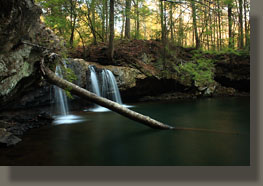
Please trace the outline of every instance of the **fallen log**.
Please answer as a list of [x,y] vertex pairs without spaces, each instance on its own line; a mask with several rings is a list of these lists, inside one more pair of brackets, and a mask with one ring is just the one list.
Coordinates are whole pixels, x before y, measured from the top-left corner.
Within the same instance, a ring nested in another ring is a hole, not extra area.
[[74,84],[55,75],[55,73],[45,66],[44,62],[44,58],[40,63],[40,65],[43,77],[50,83],[55,85],[65,90],[69,90],[71,93],[76,95],[82,98],[104,107],[105,107],[111,110],[132,120],[136,121],[152,128],[159,129],[174,129],[174,127],[164,124],[147,116],[141,114],[131,110],[117,103],[102,97],[98,96],[95,94]]
[[109,109],[121,115],[145,125],[155,129],[168,129],[172,130],[189,131],[203,132],[216,133],[228,134],[233,135],[238,135],[239,133],[238,132],[224,131],[207,129],[197,128],[190,128],[176,127],[170,126],[146,116],[131,110],[117,103],[102,97],[98,96],[95,94],[72,83],[59,77],[53,72],[48,68],[46,67],[44,63],[44,58],[40,63],[40,67],[42,72],[42,76],[50,83],[59,87],[65,90],[69,90],[71,93],[76,95],[82,98]]

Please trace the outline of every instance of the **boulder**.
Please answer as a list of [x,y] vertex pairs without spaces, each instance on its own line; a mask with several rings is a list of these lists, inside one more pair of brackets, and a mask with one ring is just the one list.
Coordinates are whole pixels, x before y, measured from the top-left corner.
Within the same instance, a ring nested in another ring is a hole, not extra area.
[[2,145],[11,146],[16,144],[21,141],[21,139],[11,133],[6,131],[6,129],[0,128],[0,144]]
[[76,75],[77,79],[74,83],[84,88],[86,87],[87,81],[87,73],[89,70],[89,66],[94,66],[96,70],[96,71],[100,72],[103,69],[107,69],[111,71],[115,76],[120,91],[135,87],[136,85],[136,81],[140,79],[141,80],[146,78],[147,76],[143,74],[138,70],[133,68],[120,66],[115,66],[109,65],[107,66],[101,65],[97,63],[92,62],[88,62],[82,59],[69,59],[68,63],[68,67],[72,69]]

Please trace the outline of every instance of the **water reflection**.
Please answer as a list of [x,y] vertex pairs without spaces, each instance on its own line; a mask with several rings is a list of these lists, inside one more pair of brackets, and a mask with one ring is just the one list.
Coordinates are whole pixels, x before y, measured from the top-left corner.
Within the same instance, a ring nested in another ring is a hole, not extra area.
[[193,101],[167,102],[161,102],[138,104],[132,109],[159,120],[167,124],[178,127],[204,128],[229,132],[238,132],[239,134],[190,131],[180,131],[154,130],[123,117],[113,112],[75,112],[70,122],[80,120],[72,125],[55,125],[33,130],[25,135],[22,142],[18,144],[15,148],[0,153],[0,165],[199,165],[197,166],[206,165],[244,165],[248,166],[250,163],[250,137],[249,98],[226,98],[220,99],[202,99]]

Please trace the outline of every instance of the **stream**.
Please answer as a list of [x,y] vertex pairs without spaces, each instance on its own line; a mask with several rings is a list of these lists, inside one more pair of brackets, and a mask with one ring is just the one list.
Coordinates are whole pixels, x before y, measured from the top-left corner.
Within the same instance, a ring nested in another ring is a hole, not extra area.
[[163,102],[151,102],[134,104],[131,109],[173,126],[188,128],[209,129],[215,131],[223,131],[223,133],[196,131],[185,131],[181,130],[173,131],[152,129],[123,117],[113,112],[101,112],[79,111],[70,113],[70,118],[72,122],[55,122],[51,125],[28,131],[23,137],[23,141],[13,147],[7,148],[0,153],[0,164],[3,165],[184,165],[200,166],[204,165],[213,166],[233,165],[246,166],[250,165],[250,102],[249,97],[241,97],[239,98],[206,98],[194,100],[187,100]]

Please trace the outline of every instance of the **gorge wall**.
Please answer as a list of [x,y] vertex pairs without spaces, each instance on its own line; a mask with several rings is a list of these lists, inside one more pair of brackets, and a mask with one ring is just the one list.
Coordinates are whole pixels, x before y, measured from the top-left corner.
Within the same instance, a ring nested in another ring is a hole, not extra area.
[[[46,83],[42,80],[39,66],[39,62],[43,56],[52,51],[59,51],[61,48],[59,40],[55,35],[40,22],[40,16],[42,12],[40,8],[34,4],[34,1],[30,0],[2,0],[0,3],[0,79],[0,110],[15,106],[20,107],[26,106],[27,102],[35,100],[34,98],[37,97],[44,98],[48,92],[46,88],[42,88]],[[35,107],[45,103],[45,99],[39,99],[34,103]],[[44,51],[44,48],[49,48],[49,50]],[[31,96],[24,97],[24,95],[29,95],[30,93]],[[43,48],[39,48],[38,46],[42,46]]]
[[[243,57],[224,55],[219,58],[215,64],[214,79],[213,83],[202,85],[198,85],[189,77],[182,79],[185,75],[176,71],[176,66],[188,63],[191,59],[191,50],[180,48],[174,48],[168,56],[171,65],[165,70],[160,64],[160,47],[157,41],[137,41],[126,42],[127,47],[122,44],[116,46],[115,55],[115,64],[111,64],[107,62],[105,46],[95,48],[91,48],[89,59],[96,62],[90,62],[79,59],[68,59],[68,66],[74,71],[78,78],[77,84],[85,88],[87,81],[86,73],[89,65],[94,65],[98,71],[103,68],[111,70],[115,76],[122,96],[125,101],[133,101],[155,99],[169,99],[190,97],[220,95],[238,95],[244,93],[248,94],[250,77],[249,72],[250,66],[249,57]],[[53,88],[42,79],[39,67],[39,61],[49,52],[55,52],[59,53],[63,47],[58,37],[56,36],[40,22],[41,9],[31,0],[1,0],[0,5],[0,91],[0,110],[29,108],[49,105],[52,101],[50,94]],[[41,50],[38,46],[44,46]]]

